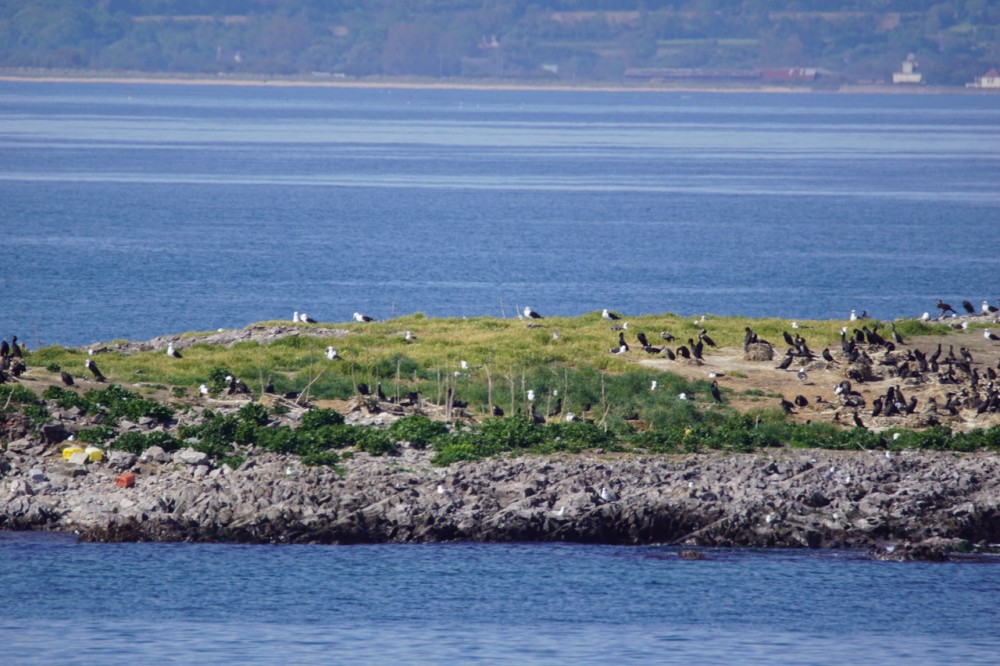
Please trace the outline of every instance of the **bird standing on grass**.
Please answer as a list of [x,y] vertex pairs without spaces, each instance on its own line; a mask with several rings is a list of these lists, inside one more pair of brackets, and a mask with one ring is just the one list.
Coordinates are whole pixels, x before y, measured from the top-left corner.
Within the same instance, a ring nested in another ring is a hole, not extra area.
[[544,318],[539,313],[535,311],[531,308],[527,306],[523,310],[523,314],[524,318],[535,319],[539,319]]
[[86,369],[89,370],[94,377],[96,381],[101,382],[105,381],[105,377],[98,368],[92,359],[88,359],[85,364]]
[[375,318],[358,312],[354,312],[353,315],[353,320],[360,323],[367,323],[377,321]]

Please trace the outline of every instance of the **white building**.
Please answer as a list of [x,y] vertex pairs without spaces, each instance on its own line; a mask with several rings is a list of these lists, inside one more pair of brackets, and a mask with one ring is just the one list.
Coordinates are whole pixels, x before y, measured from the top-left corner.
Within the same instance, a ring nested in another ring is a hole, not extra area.
[[967,84],[967,87],[976,88],[983,88],[1000,89],[1000,75],[996,68],[992,68],[984,75],[976,78],[975,82]]
[[901,71],[893,73],[892,80],[894,84],[917,84],[922,83],[922,74],[915,71],[918,65],[915,54],[911,53],[907,57],[902,63],[901,67]]

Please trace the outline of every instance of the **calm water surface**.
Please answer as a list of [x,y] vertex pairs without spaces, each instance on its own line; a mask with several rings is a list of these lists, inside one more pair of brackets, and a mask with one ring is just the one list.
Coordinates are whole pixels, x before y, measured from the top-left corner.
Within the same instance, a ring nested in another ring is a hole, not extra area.
[[402,663],[454,662],[523,663],[651,663],[834,664],[838,663],[993,664],[1000,647],[1000,568],[995,564],[897,564],[873,562],[854,552],[709,550],[705,561],[681,561],[674,548],[559,545],[438,544],[334,547],[161,544],[78,544],[66,535],[0,533],[0,633],[5,663],[196,661]]
[[434,316],[510,316],[526,304],[548,315],[575,315],[608,306],[631,314],[674,312],[833,319],[864,308],[876,317],[917,316],[937,299],[997,300],[1000,265],[1000,98],[994,95],[882,95],[308,89],[0,82],[0,218],[8,267],[0,276],[4,300],[3,335],[17,333],[30,344],[71,344],[238,326],[303,310],[322,321],[346,321],[357,309],[381,318],[421,312]]

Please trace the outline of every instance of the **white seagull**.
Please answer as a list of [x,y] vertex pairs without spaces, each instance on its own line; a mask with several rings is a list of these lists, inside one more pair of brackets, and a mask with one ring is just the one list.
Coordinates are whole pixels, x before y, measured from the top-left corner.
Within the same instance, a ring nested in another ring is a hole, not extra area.
[[650,391],[655,391],[658,385],[658,384],[657,380],[652,380],[651,382]]
[[372,317],[358,312],[353,312],[353,320],[357,322],[364,323],[373,322],[377,320]]
[[984,329],[984,338],[991,341],[996,341],[1000,340],[1000,336],[995,335],[997,334],[992,333],[990,329]]
[[604,308],[602,312],[602,317],[606,320],[611,321],[620,319],[620,316],[606,308]]
[[339,360],[339,355],[337,350],[332,346],[328,346],[325,353],[326,357],[331,361],[335,360]]
[[299,320],[301,323],[314,324],[317,322],[304,312],[299,315]]
[[600,497],[603,501],[608,502],[612,502],[617,500],[617,496],[605,486],[602,486],[600,492]]
[[531,308],[526,305],[523,311],[523,316],[526,318],[535,319],[539,319],[543,318],[539,313],[535,311]]
[[172,343],[168,343],[168,347],[166,351],[167,355],[173,358],[182,358],[181,354],[176,351]]

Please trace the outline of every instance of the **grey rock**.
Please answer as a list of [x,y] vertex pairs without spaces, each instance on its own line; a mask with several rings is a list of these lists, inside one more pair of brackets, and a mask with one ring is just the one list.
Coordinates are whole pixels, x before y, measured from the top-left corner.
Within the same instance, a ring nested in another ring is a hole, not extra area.
[[127,470],[134,466],[137,459],[135,454],[128,452],[116,450],[108,450],[105,455],[105,461],[108,466],[117,470]]
[[66,440],[71,434],[62,423],[49,423],[44,425],[40,429],[40,433],[47,444],[54,444]]
[[143,462],[150,462],[167,463],[172,461],[172,456],[160,447],[154,445],[145,450],[140,456],[139,459]]
[[208,454],[190,448],[186,448],[175,453],[174,458],[176,460],[191,465],[209,465],[209,458]]

